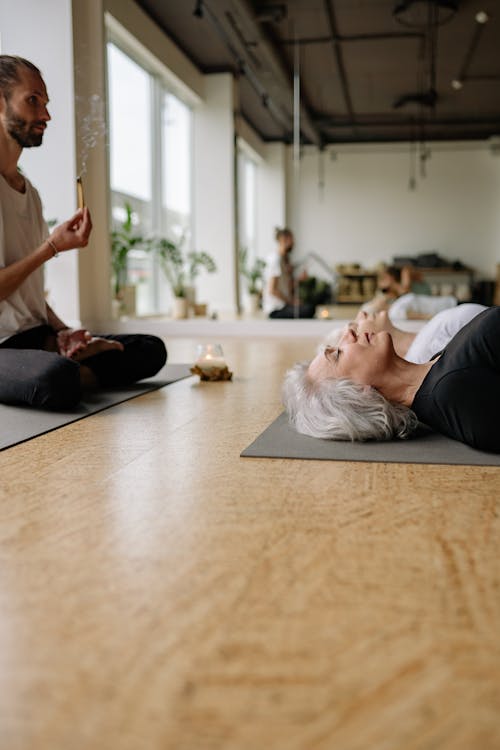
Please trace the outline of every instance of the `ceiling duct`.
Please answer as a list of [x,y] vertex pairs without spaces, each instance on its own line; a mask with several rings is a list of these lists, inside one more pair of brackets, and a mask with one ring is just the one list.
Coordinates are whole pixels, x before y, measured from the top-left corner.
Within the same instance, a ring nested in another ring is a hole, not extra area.
[[[235,60],[236,68],[240,74],[247,76],[250,83],[259,94],[263,102],[270,110],[279,113],[281,122],[286,122],[287,135],[288,139],[293,132],[294,112],[294,99],[293,76],[269,40],[257,14],[253,10],[248,0],[204,0],[205,18],[210,19]],[[300,108],[301,135],[305,141],[322,147],[323,143],[322,137],[307,108],[302,100]]]
[[422,31],[427,61],[427,70],[426,75],[422,75],[420,91],[401,95],[392,103],[395,109],[402,107],[412,102],[423,108],[428,108],[434,112],[438,98],[436,79],[437,75],[436,70],[438,35],[438,26],[453,19],[458,7],[458,0],[400,0],[396,5],[393,12],[396,19],[402,24],[416,28]]

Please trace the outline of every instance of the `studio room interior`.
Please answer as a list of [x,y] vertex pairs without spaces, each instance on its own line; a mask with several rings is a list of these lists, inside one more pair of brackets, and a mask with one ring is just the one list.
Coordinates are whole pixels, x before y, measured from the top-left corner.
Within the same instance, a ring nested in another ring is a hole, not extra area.
[[10,750],[489,750],[500,747],[500,564],[500,211],[500,4],[490,0],[20,0],[0,2],[0,747]]

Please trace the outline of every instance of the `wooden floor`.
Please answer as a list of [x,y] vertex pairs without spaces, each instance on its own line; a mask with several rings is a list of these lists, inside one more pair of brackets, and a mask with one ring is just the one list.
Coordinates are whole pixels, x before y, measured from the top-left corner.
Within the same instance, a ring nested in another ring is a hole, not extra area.
[[[233,383],[200,384],[194,377],[0,453],[0,747],[5,750],[491,750],[500,748],[500,469],[492,468],[242,459],[238,455],[280,411],[279,388],[284,367],[312,352],[311,340],[222,341],[235,378]],[[172,361],[192,361],[195,341],[173,340],[169,346]]]

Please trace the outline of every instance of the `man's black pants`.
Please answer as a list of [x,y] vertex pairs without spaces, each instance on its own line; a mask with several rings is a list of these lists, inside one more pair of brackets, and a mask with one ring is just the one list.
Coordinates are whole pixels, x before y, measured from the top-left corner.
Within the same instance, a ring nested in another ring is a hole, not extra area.
[[22,404],[45,409],[62,410],[74,407],[81,400],[82,390],[80,375],[80,363],[91,370],[100,386],[122,386],[155,375],[166,362],[167,354],[163,341],[155,336],[140,334],[95,335],[121,342],[125,350],[108,350],[90,357],[79,363],[49,350],[56,344],[55,332],[50,326],[42,325],[13,336],[0,344],[0,403],[15,405]]

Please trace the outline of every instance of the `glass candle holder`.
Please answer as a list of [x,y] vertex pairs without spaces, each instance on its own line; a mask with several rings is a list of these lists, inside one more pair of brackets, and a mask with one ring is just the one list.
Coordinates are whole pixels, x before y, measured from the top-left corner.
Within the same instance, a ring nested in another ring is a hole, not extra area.
[[206,374],[210,374],[215,370],[221,370],[227,367],[224,357],[222,346],[219,344],[198,344],[196,350],[196,358],[195,365]]

